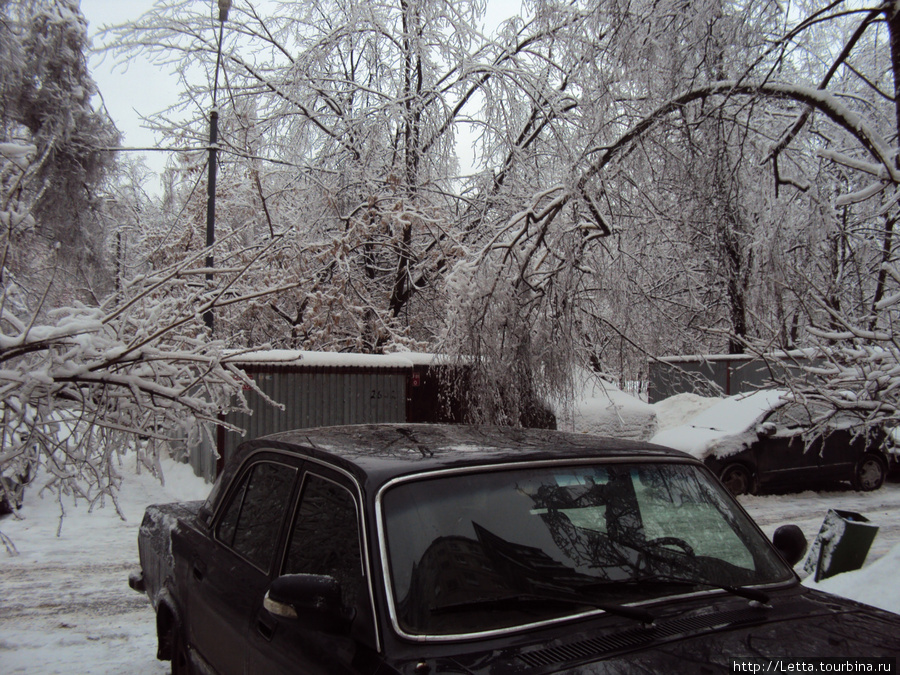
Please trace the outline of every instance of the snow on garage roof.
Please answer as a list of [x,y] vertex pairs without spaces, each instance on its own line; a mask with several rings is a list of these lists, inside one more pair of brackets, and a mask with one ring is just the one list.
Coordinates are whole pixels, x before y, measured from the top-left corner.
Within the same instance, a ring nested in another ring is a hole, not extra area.
[[240,351],[227,352],[227,361],[236,364],[279,365],[292,366],[327,367],[388,368],[392,369],[434,365],[440,362],[446,362],[445,358],[432,354],[413,352],[401,352],[383,355],[371,354],[324,352],[277,349],[272,350]]

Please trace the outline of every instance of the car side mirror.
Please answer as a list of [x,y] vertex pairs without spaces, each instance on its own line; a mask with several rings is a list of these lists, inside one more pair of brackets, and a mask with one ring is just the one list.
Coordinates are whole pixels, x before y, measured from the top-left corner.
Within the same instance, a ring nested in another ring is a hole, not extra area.
[[272,581],[262,604],[268,612],[276,616],[299,621],[305,628],[333,633],[347,632],[355,615],[355,609],[344,607],[340,582],[332,576],[307,574],[292,574],[281,576]]
[[757,435],[762,438],[765,437],[770,437],[776,434],[777,428],[775,424],[771,422],[764,422],[757,427]]
[[773,535],[772,541],[776,548],[788,563],[792,566],[796,565],[803,557],[807,551],[808,543],[806,538],[801,529],[796,525],[791,524],[778,527]]

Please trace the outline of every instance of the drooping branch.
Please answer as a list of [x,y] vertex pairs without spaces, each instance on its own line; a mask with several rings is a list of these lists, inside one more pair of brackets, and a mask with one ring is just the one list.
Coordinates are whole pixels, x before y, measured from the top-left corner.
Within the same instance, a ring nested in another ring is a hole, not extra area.
[[[879,9],[871,12],[866,16],[848,40],[840,53],[821,80],[817,88],[824,91],[841,66],[849,57],[851,53],[868,28],[881,14],[883,10]],[[808,104],[794,123],[783,135],[779,142],[773,146],[763,163],[770,160],[777,160],[778,155],[790,144],[807,122],[814,108]]]

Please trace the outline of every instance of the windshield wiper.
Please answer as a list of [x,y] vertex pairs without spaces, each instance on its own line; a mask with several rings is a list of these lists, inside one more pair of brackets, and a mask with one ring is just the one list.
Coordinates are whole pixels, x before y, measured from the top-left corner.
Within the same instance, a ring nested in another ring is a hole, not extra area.
[[700,584],[708,587],[717,588],[725,591],[733,595],[741,597],[767,605],[770,600],[770,596],[766,593],[757,589],[741,586],[725,585],[703,582],[697,582]]
[[757,589],[741,586],[722,584],[696,579],[677,577],[671,577],[663,575],[654,575],[618,581],[605,581],[591,583],[579,586],[577,590],[590,590],[606,586],[625,585],[639,585],[643,583],[651,583],[655,582],[688,586],[700,586],[722,590],[730,594],[758,602],[762,604],[768,604],[770,597],[767,593]]
[[585,605],[596,608],[608,613],[639,621],[645,624],[653,624],[654,616],[650,613],[642,609],[598,601],[592,598],[583,596],[533,593],[523,593],[515,595],[479,599],[434,607],[430,610],[432,614],[438,614],[471,611],[483,609],[489,610],[520,609],[527,605],[539,604],[548,605]]
[[722,590],[730,594],[741,597],[764,604],[768,604],[770,597],[767,593],[757,589],[747,587],[716,583],[702,580],[677,577],[670,577],[662,575],[655,575],[641,578],[636,581],[658,581],[670,583],[677,583],[687,585],[693,585]]

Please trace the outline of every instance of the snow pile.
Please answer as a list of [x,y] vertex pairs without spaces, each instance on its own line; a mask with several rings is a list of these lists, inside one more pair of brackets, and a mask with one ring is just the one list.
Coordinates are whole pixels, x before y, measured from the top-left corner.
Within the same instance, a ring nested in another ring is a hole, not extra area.
[[568,431],[634,440],[647,440],[657,431],[656,412],[652,406],[622,391],[612,383],[586,370],[579,370],[576,374],[576,393],[571,412],[560,408],[555,411],[559,428]]
[[816,582],[811,576],[802,582],[805,586],[849,598],[893,612],[900,613],[900,584],[897,580],[900,569],[900,544],[893,547],[888,553],[860,570],[841,574]]

